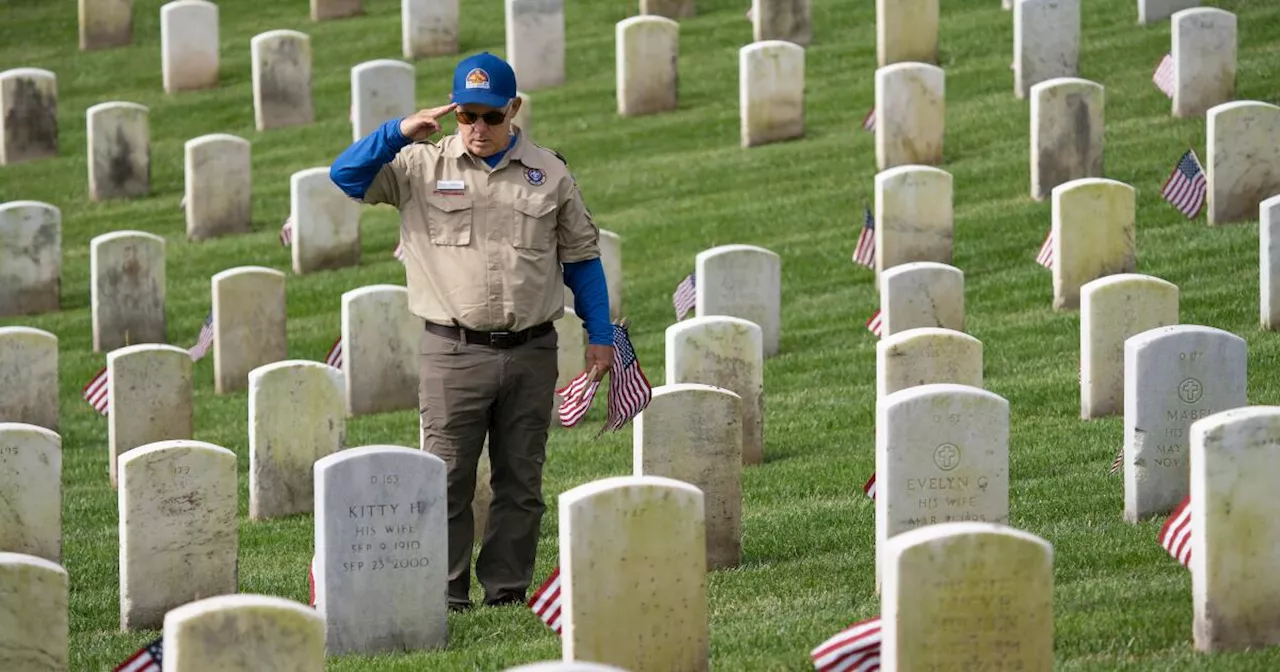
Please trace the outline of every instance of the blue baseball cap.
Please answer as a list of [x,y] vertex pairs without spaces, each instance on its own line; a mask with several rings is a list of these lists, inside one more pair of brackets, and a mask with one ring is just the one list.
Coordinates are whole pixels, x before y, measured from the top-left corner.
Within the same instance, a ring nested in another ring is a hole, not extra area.
[[497,108],[505,107],[509,101],[517,96],[517,85],[514,71],[506,61],[488,52],[483,52],[462,60],[455,69],[453,80],[452,101],[458,105],[471,104],[479,104]]

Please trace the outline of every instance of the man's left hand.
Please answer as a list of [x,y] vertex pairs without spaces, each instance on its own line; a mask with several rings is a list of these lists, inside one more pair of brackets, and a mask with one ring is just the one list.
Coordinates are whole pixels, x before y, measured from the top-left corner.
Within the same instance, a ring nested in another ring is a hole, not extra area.
[[595,372],[594,380],[598,381],[602,380],[612,363],[614,355],[614,346],[589,344],[586,349],[587,369],[589,371],[594,368]]

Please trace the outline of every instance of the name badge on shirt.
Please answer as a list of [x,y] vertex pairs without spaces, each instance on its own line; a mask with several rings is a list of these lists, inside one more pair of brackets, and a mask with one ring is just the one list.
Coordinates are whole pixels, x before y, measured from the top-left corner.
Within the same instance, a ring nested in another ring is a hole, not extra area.
[[465,191],[465,182],[461,180],[438,180],[436,186],[435,191],[442,193],[461,193]]

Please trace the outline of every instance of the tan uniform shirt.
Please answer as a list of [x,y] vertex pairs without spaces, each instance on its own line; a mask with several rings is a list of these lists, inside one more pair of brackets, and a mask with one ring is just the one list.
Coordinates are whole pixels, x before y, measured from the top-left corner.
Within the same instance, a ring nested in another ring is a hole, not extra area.
[[564,315],[563,264],[599,258],[598,230],[565,163],[553,152],[533,143],[522,134],[492,171],[483,160],[468,153],[459,135],[448,135],[439,141],[410,144],[381,169],[363,197],[365,204],[389,203],[399,208],[410,312],[428,321],[483,331],[519,331]]

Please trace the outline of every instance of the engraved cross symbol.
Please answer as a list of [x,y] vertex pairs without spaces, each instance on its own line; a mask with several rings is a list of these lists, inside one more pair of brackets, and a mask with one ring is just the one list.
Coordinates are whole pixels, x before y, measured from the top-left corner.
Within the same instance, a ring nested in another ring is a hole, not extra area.
[[960,451],[954,444],[942,444],[935,450],[934,460],[937,467],[944,471],[950,471],[959,466],[960,460]]
[[1187,378],[1178,386],[1178,393],[1181,400],[1186,403],[1191,404],[1200,400],[1203,393],[1203,387],[1200,381],[1194,378]]

